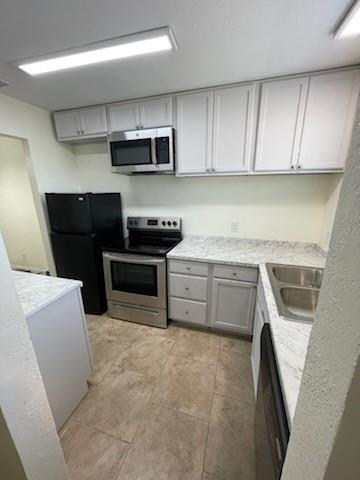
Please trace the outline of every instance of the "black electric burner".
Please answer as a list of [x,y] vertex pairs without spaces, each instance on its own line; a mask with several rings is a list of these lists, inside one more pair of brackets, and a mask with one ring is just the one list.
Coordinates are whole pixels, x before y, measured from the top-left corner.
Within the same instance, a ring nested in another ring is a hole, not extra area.
[[138,255],[145,255],[163,257],[182,240],[181,227],[181,219],[177,217],[128,217],[127,221],[127,225],[129,232],[129,237],[125,239],[122,243],[105,249],[108,251]]

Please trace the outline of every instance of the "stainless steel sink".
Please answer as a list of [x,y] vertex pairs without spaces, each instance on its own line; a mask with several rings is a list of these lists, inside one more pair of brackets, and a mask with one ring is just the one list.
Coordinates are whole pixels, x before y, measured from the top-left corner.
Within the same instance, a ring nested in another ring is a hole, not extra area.
[[317,268],[300,267],[288,266],[278,265],[280,266],[273,266],[272,271],[275,278],[279,281],[283,283],[291,284],[299,286],[319,288],[321,287],[322,280],[323,274],[323,269]]
[[323,268],[318,268],[304,267],[287,265],[273,264],[267,264],[267,269],[279,313],[283,317],[287,319],[308,322],[313,321],[318,302],[319,292],[321,286],[323,275]]

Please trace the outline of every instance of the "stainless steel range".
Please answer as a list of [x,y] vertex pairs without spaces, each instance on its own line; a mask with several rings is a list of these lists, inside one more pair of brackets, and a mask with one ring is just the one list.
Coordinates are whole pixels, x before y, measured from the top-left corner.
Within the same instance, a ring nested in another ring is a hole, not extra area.
[[167,281],[166,254],[182,239],[181,230],[181,219],[177,217],[128,217],[127,222],[129,237],[125,240],[123,245],[113,247],[103,252],[103,259],[107,300],[109,313],[112,317],[139,323],[146,324],[163,328],[167,328]]

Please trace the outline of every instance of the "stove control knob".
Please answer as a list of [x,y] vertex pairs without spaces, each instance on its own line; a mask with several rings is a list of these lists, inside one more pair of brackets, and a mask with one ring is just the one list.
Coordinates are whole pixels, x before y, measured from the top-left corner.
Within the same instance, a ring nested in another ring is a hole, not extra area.
[[173,223],[174,228],[175,227],[177,226],[177,222],[175,220]]
[[166,222],[164,221],[162,221],[162,225],[165,226],[166,224]]
[[171,226],[171,222],[169,220],[167,223],[168,226]]

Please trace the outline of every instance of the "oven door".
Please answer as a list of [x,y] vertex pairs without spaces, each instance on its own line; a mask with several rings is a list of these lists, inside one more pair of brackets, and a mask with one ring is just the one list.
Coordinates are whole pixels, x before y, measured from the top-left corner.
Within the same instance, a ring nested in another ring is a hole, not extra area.
[[106,294],[108,300],[123,302],[128,304],[152,307],[162,309],[166,309],[166,259],[153,257],[127,254],[120,254],[108,252],[103,253]]

